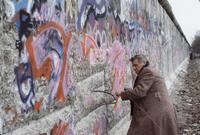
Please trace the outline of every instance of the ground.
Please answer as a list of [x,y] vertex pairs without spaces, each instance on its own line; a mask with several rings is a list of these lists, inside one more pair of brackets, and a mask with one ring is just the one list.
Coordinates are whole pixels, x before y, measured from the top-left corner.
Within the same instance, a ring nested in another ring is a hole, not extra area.
[[179,135],[200,135],[200,59],[194,59],[193,61],[189,60],[186,65],[180,71],[178,75],[176,80],[174,82],[173,86],[171,87],[172,93],[172,98],[174,103],[176,107],[177,113],[179,131]]

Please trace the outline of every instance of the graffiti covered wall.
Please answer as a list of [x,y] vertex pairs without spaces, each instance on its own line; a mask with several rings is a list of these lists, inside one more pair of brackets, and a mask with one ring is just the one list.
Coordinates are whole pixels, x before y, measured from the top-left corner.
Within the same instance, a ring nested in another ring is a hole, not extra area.
[[125,85],[132,86],[130,66],[128,59],[132,56],[139,53],[145,54],[151,62],[151,65],[160,70],[165,77],[171,74],[188,55],[189,46],[168,16],[157,0],[148,1],[130,0],[79,0],[75,1],[71,0],[0,0],[1,4],[0,33],[1,72],[0,74],[1,88],[0,123],[1,133],[40,134],[65,134],[67,135],[80,134],[86,135],[91,134],[99,135],[108,134],[123,117],[127,115],[130,110],[127,102],[123,102],[112,95],[117,91],[122,91]]

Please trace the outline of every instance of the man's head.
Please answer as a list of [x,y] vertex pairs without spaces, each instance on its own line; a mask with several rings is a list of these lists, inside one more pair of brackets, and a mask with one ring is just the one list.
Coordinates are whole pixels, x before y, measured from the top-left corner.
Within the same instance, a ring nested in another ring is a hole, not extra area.
[[148,66],[149,64],[149,62],[145,56],[140,54],[141,55],[135,55],[135,56],[130,58],[130,61],[134,70],[136,73],[137,75],[139,73],[143,66]]

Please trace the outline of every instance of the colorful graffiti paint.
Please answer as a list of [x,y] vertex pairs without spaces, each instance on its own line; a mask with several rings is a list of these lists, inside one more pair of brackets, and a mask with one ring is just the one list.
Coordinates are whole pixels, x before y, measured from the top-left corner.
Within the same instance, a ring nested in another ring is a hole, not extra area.
[[[37,78],[42,76],[46,78],[49,82],[49,86],[50,100],[54,99],[55,95],[58,101],[64,102],[64,99],[70,86],[70,80],[66,77],[70,76],[68,75],[67,56],[67,50],[70,39],[71,38],[70,33],[66,34],[65,33],[62,27],[56,23],[52,22],[49,22],[49,23],[42,25],[38,27],[36,35],[40,35],[34,39],[32,34],[29,36],[26,41],[26,48],[29,55],[29,60],[30,64],[26,64],[32,66],[32,70],[28,65],[29,70],[24,67],[20,70],[16,71],[18,76],[19,72],[24,69],[25,71],[25,75],[21,77],[26,77],[26,78],[22,80],[22,79],[18,77],[17,81],[18,81],[18,87],[21,91],[20,82],[21,84],[20,79],[22,81],[26,80],[30,78],[31,82],[31,88],[29,93],[27,97],[23,99],[21,95],[22,101],[25,103],[30,95],[34,96],[34,90],[33,79],[37,79]],[[63,41],[61,43],[61,38],[60,40],[58,36],[58,32],[56,33],[56,31],[59,31],[62,36]],[[47,29],[50,28],[50,30]],[[51,29],[57,29],[55,30]]]
[[31,67],[29,63],[22,63],[17,67],[15,69],[16,81],[18,88],[19,94],[22,102],[28,106],[25,106],[24,109],[27,110],[30,108],[28,107],[33,107],[33,104],[32,99],[35,95],[34,88],[34,84],[33,80]]
[[[66,36],[61,26],[56,23],[52,22],[48,22],[50,23],[43,25],[37,29],[38,33],[42,32],[43,31],[50,27],[50,28],[52,27],[56,29],[61,33],[63,41],[63,48],[61,48],[63,52],[62,57],[63,61],[62,62],[54,64],[52,64],[53,54],[49,56],[48,57],[48,52],[42,52],[46,50],[39,49],[37,42],[34,45],[33,41],[33,37],[31,35],[27,40],[27,48],[28,52],[30,55],[30,60],[32,63],[30,64],[34,67],[36,67],[32,70],[33,72],[33,78],[37,78],[38,77],[43,76],[48,80],[51,82],[50,78],[52,77],[50,76],[55,76],[55,78],[61,78],[59,79],[58,79],[58,83],[57,85],[53,84],[59,88],[54,88],[57,89],[58,89],[57,95],[57,99],[63,102],[64,100],[64,95],[63,82],[67,79],[63,77],[65,77],[67,73],[67,50],[70,38],[71,38],[70,33],[66,34]],[[57,65],[57,67],[59,63],[59,67],[61,65],[62,65],[60,70],[55,68],[56,71],[51,75],[52,70],[52,65],[54,66]],[[39,56],[40,53],[45,55],[43,57],[38,60],[41,62],[42,63],[36,62],[38,61],[35,57]],[[53,89],[50,89],[50,93],[54,94],[51,97],[53,98],[55,93]],[[41,52],[38,52],[39,54],[37,55],[37,50],[32,48],[34,48],[34,47],[41,51]],[[58,47],[61,47],[61,43],[59,42],[57,43]],[[49,39],[47,39],[47,43],[49,40],[53,40],[53,37]],[[56,72],[58,73],[60,72],[59,76],[56,75]],[[45,43],[44,41],[44,45],[49,45]],[[41,59],[44,59],[44,62],[43,60],[39,60]],[[51,41],[49,42],[53,42],[55,41]],[[52,45],[56,45],[55,43]],[[54,78],[54,83],[55,81],[55,79]],[[38,39],[37,41],[39,41]],[[48,47],[47,48],[48,50]],[[58,55],[58,52],[57,53]]]
[[74,134],[71,128],[70,129],[70,124],[69,124],[65,122],[60,120],[59,122],[54,125],[50,132],[50,135],[74,135]]
[[[108,74],[109,81],[112,83],[109,89],[105,88],[108,93],[113,95],[117,92],[123,91],[124,87],[128,62],[129,58],[134,55],[140,53],[146,54],[152,63],[151,65],[162,70],[163,75],[167,75],[174,71],[180,63],[187,55],[187,46],[178,46],[174,43],[184,43],[179,39],[175,39],[177,31],[173,29],[174,25],[170,23],[167,17],[161,14],[163,13],[161,8],[155,0],[151,2],[134,0],[125,0],[121,1],[111,0],[79,0],[75,1],[71,0],[8,0],[13,9],[10,14],[14,14],[11,21],[15,22],[18,34],[15,45],[19,52],[19,65],[15,67],[14,71],[15,75],[15,83],[22,105],[21,109],[22,113],[27,113],[32,110],[40,113],[43,104],[46,104],[46,97],[36,95],[39,87],[36,82],[43,78],[46,83],[48,100],[47,105],[53,102],[59,102],[64,103],[72,90],[73,82],[73,76],[71,67],[77,64],[75,61],[78,59],[79,64],[86,61],[90,64],[86,65],[87,70],[98,68],[100,64],[105,64],[104,68],[109,68],[109,71],[105,70],[105,74]],[[102,124],[108,125],[106,118],[97,119],[93,129],[93,134],[103,134],[107,131],[107,127]],[[60,121],[52,130],[52,134],[66,134],[69,124]],[[97,107],[91,107],[96,98],[89,94],[83,96],[79,93],[83,99],[88,109]],[[114,113],[122,115],[124,111],[118,103],[118,98],[112,110]],[[170,30],[175,32],[172,39],[170,36]],[[9,109],[8,111],[15,114],[13,110]],[[70,55],[73,50],[75,55]],[[89,71],[88,75],[95,72]],[[78,101],[79,96],[75,95]]]
[[[13,21],[15,21],[19,36],[16,42],[16,47],[19,51],[19,55],[22,62],[15,68],[16,80],[17,85],[20,97],[24,105],[23,110],[29,110],[31,107],[39,112],[42,100],[36,100],[34,88],[35,88],[34,80],[43,77],[48,81],[49,97],[49,103],[56,98],[59,102],[64,102],[70,88],[71,84],[71,80],[69,77],[69,68],[67,62],[67,56],[68,48],[71,37],[71,32],[65,32],[64,23],[62,19],[62,15],[61,10],[63,10],[63,7],[61,7],[63,1],[53,1],[54,8],[50,9],[48,7],[50,3],[47,2],[47,0],[35,0],[24,5],[22,1],[18,2],[14,1],[16,14],[13,18]],[[27,5],[32,5],[32,7],[28,9],[23,7],[27,7]],[[21,54],[23,54],[23,56],[28,58],[21,58]]]
[[124,49],[119,41],[114,41],[113,45],[110,51],[109,60],[111,69],[114,73],[114,78],[113,82],[112,93],[115,94],[115,92],[119,92],[123,91],[124,87],[124,82],[126,71],[126,66],[125,53],[125,49]]
[[94,124],[93,128],[93,132],[95,135],[99,135],[108,134],[107,127],[108,121],[107,123],[107,118],[105,117],[100,117],[102,118],[97,119],[95,123]]
[[[157,18],[155,19],[145,12],[144,4],[137,1],[127,1],[129,4],[120,1],[118,5],[113,5],[113,1],[108,2],[104,1],[79,0],[78,3],[77,27],[79,42],[81,50],[79,53],[81,57],[87,57],[91,64],[94,64],[96,60],[111,58],[107,61],[112,65],[114,75],[112,93],[116,92],[117,89],[122,90],[125,76],[125,56],[127,53],[129,57],[134,53],[152,54],[152,51],[154,55],[150,55],[150,59],[157,61],[160,57],[160,51],[156,51],[156,47],[160,47],[156,37],[157,33],[150,29],[154,28],[150,25],[160,24]],[[30,100],[34,95],[34,82],[33,80],[43,76],[49,81],[49,100],[55,99],[54,97],[63,102],[67,92],[63,87],[70,88],[71,79],[70,81],[69,67],[66,62],[67,60],[67,53],[70,51],[69,44],[72,35],[70,33],[66,34],[66,25],[64,4],[67,4],[63,1],[54,1],[50,2],[46,0],[34,0],[32,3],[20,4],[21,1],[16,4],[16,14],[13,20],[15,20],[19,35],[19,38],[16,43],[16,46],[19,51],[20,57],[23,50],[26,49],[28,54],[28,61],[24,62],[30,68],[27,74],[31,77],[26,79],[30,84],[30,89],[27,99],[23,98],[22,99],[24,103],[29,99],[29,103],[33,105]],[[156,43],[158,46],[153,47],[147,44],[152,42]],[[20,82],[18,77],[17,81],[20,92],[22,81]],[[19,69],[16,67],[16,75],[20,77]],[[115,44],[127,44],[125,45],[134,44],[129,47]],[[127,5],[127,10],[122,9],[122,5]],[[151,24],[153,18],[155,23]],[[126,16],[125,16],[120,12],[124,12]],[[48,6],[51,4],[51,10]],[[159,25],[161,29],[163,25]],[[60,67],[57,65],[63,65]],[[29,7],[27,11],[28,4]]]

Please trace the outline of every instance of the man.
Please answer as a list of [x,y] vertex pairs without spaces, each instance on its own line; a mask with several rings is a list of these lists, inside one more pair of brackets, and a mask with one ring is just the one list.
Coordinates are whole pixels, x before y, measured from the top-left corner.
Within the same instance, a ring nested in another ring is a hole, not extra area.
[[130,59],[131,63],[132,63],[132,67],[137,75],[133,89],[131,88],[126,88],[125,87],[124,92],[118,93],[116,93],[116,96],[120,96],[123,100],[130,100],[131,104],[131,112],[132,120],[127,134],[130,135],[177,135],[177,129],[176,116],[174,108],[169,96],[163,77],[161,77],[160,73],[154,69],[150,67],[149,68],[149,63],[144,55],[136,55]]

